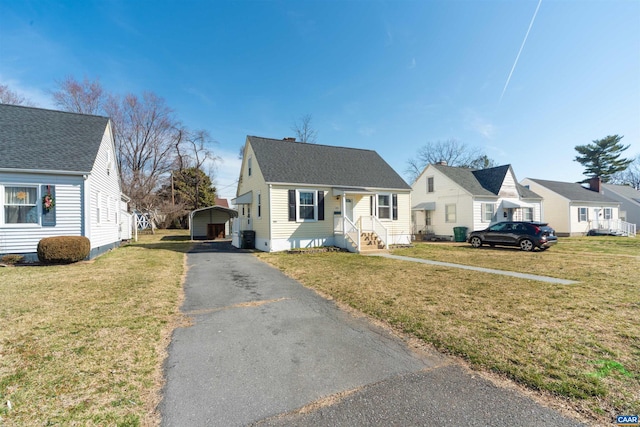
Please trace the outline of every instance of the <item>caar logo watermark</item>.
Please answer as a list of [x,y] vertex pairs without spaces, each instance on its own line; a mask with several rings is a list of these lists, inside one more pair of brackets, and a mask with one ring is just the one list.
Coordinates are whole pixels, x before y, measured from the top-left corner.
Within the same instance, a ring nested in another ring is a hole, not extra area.
[[637,415],[620,415],[616,417],[616,425],[621,426],[640,426],[639,416]]

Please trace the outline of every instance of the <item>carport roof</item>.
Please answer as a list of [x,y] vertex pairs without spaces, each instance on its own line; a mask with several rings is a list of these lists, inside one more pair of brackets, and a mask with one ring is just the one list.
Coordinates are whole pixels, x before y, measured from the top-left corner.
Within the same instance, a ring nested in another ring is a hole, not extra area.
[[234,209],[228,208],[221,206],[209,206],[192,211],[191,214],[192,217],[197,213],[209,210],[215,210],[227,213],[231,217],[236,217],[238,216],[238,212]]

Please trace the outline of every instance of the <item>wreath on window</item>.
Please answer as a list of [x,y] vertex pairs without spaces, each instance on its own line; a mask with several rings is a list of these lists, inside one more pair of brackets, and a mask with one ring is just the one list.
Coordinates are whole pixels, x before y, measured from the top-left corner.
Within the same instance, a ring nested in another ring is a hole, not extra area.
[[43,209],[48,212],[49,211],[53,208],[55,207],[55,200],[51,193],[49,189],[47,189],[47,193],[43,198],[42,200],[43,204]]

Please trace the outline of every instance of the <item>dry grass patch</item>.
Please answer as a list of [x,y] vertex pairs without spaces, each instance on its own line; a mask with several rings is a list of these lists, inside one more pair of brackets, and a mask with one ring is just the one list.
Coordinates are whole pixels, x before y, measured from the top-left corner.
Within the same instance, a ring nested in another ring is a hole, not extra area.
[[473,271],[342,253],[316,254],[297,256],[282,254],[259,254],[260,258],[276,266],[292,277],[357,309],[434,345],[441,350],[463,357],[476,367],[505,375],[533,389],[565,399],[576,409],[599,421],[609,422],[615,414],[640,412],[640,257],[640,239],[608,240],[563,239],[563,243],[545,252],[526,253],[512,249],[473,249],[467,244],[420,244],[413,248],[395,250],[394,254],[551,276],[579,281],[578,285],[557,285]]
[[164,353],[169,335],[179,317],[178,307],[182,293],[183,257],[189,246],[188,240],[170,233],[159,233],[154,236],[141,236],[139,243],[119,248],[92,261],[60,266],[33,266],[0,268],[0,317],[4,321],[0,333],[0,425],[114,425],[129,426],[157,424],[159,419],[155,411],[160,398]]

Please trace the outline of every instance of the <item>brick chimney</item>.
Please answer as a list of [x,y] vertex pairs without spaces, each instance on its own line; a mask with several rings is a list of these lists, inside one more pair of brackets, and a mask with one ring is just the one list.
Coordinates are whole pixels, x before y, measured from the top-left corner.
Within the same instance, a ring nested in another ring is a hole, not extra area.
[[436,165],[440,165],[447,166],[447,162],[443,160],[440,161],[436,163]]
[[601,180],[599,176],[597,177],[590,178],[588,182],[590,190],[599,193],[601,193]]
[[294,137],[286,137],[282,139],[285,141],[295,142],[296,140],[296,138]]

